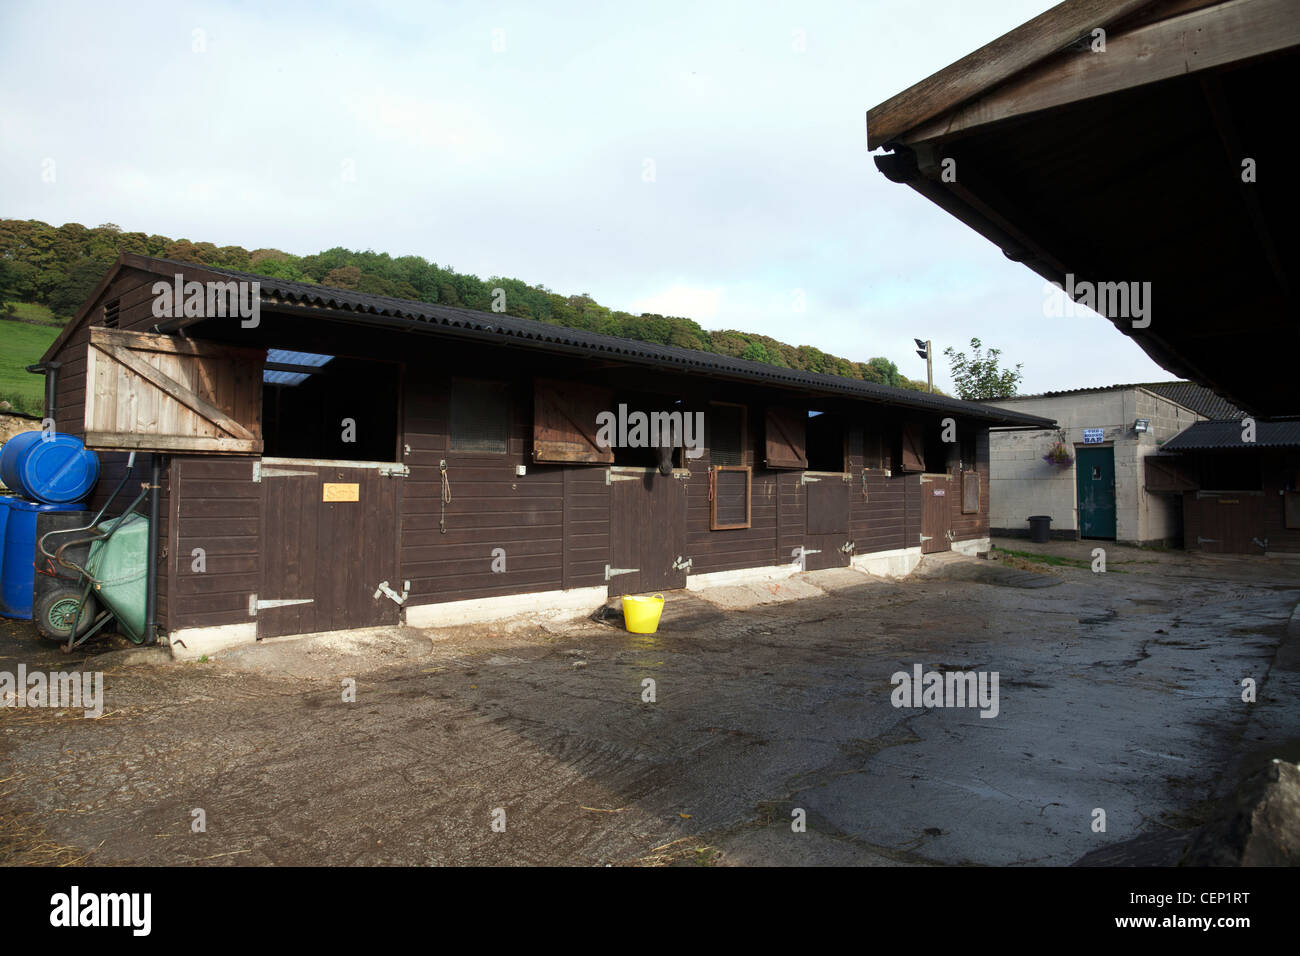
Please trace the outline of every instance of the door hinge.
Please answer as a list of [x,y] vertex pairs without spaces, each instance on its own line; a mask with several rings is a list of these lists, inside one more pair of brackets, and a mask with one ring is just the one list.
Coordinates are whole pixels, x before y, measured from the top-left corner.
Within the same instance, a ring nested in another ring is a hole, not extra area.
[[253,466],[252,481],[259,484],[263,477],[310,476],[314,476],[318,473],[314,470],[307,471],[283,468],[272,466],[265,466],[261,461],[254,461]]
[[1197,540],[1198,545],[1206,543],[1217,543],[1219,539],[1214,539],[1202,537],[1198,535]]
[[674,562],[671,569],[689,572],[691,571],[694,559],[678,556]]
[[639,568],[632,568],[624,569],[614,568],[607,564],[605,567],[605,580],[608,582],[613,576],[639,572]]
[[801,483],[805,484],[809,483],[813,483],[821,481],[821,479],[817,477],[810,477],[805,473],[801,473]]
[[634,481],[638,480],[643,476],[636,474],[616,474],[610,469],[606,469],[606,484],[609,485],[617,481]]
[[249,597],[249,616],[256,616],[258,610],[309,603],[313,603],[314,599],[277,599],[259,600],[257,594],[253,593]]
[[919,536],[921,542],[932,540],[934,536],[927,536],[921,533]]
[[374,600],[380,598],[381,594],[386,596],[399,605],[403,604],[409,595],[410,588],[410,584],[409,580],[403,582],[404,586],[404,590],[400,595],[390,588],[387,579],[377,584],[377,588],[373,595]]
[[929,483],[933,481],[933,479],[922,475],[919,480],[920,483]]

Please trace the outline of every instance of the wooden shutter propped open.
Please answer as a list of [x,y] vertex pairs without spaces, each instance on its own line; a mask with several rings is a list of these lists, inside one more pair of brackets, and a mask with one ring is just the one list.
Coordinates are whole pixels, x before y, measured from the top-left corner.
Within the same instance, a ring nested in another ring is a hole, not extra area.
[[598,429],[597,416],[602,412],[614,412],[612,388],[542,379],[534,381],[534,434],[533,461],[541,463],[573,463],[612,464],[615,459],[613,447],[601,447],[597,440]]
[[769,407],[766,411],[765,434],[765,465],[771,469],[807,469],[806,441],[807,413],[803,410],[775,407]]
[[85,443],[90,448],[168,452],[173,451],[260,454],[263,449],[261,418],[263,368],[266,354],[264,349],[232,346],[182,337],[91,327],[87,357],[85,397]]
[[924,424],[917,422],[907,422],[902,429],[901,454],[901,470],[905,472],[925,472],[925,455]]
[[1143,458],[1144,487],[1147,492],[1158,493],[1172,493],[1199,490],[1199,481],[1193,462],[1176,455],[1148,455]]

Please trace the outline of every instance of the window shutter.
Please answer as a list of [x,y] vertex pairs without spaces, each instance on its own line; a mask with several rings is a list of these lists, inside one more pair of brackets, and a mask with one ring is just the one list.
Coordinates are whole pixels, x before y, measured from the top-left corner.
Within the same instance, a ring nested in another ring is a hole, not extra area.
[[613,390],[597,386],[537,379],[534,384],[534,437],[533,460],[540,463],[575,463],[612,464],[614,460],[614,447],[601,448],[597,442],[597,415],[601,412],[613,412]]
[[747,466],[714,466],[713,471],[713,495],[710,504],[710,530],[751,528],[751,469]]
[[1199,485],[1188,460],[1172,455],[1161,456],[1155,455],[1144,456],[1144,487],[1147,492],[1179,492],[1198,489]]
[[172,336],[90,327],[84,405],[85,443],[90,448],[172,452],[262,453],[262,371],[266,350],[232,346]]
[[962,475],[962,514],[978,514],[980,509],[980,495],[981,479],[978,471],[964,471]]
[[910,422],[903,426],[902,439],[901,470],[905,472],[925,472],[924,437],[924,426],[917,422]]
[[785,408],[768,408],[766,412],[765,445],[766,467],[774,469],[807,469],[806,444],[806,411]]

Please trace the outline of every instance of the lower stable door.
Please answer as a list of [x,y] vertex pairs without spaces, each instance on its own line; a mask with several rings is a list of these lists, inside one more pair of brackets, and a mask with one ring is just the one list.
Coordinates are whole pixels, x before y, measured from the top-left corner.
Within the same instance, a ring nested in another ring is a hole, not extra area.
[[849,566],[853,547],[848,535],[851,485],[841,472],[804,472],[802,476],[802,488],[806,496],[806,533],[803,545],[804,551],[803,566],[806,571]]
[[401,480],[384,473],[380,467],[362,467],[355,463],[308,462],[266,459],[261,463],[259,479],[262,486],[262,560],[261,589],[255,598],[258,639],[283,635],[398,624],[403,586],[399,573],[397,538]]
[[679,474],[663,475],[654,469],[612,467],[608,473],[610,484],[610,560],[607,572],[609,597],[685,588],[687,575],[684,561],[686,548],[687,479]]

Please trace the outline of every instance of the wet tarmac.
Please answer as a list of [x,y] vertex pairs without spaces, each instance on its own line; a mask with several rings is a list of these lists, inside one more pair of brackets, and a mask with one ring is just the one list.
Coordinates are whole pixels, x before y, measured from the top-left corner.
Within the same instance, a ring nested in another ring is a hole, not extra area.
[[[1297,654],[1283,646],[1300,594],[1300,565],[1108,547],[1108,573],[1087,571],[1088,546],[1052,543],[1052,554],[1075,555],[1085,566],[1017,566],[955,557],[929,561],[907,581],[829,577],[819,598],[724,611],[695,595],[678,596],[656,635],[640,636],[591,621],[569,626],[488,625],[443,633],[400,629],[262,645],[206,663],[131,662],[111,653],[89,659],[105,676],[104,716],[94,721],[70,711],[0,708],[0,860],[32,863],[36,837],[92,864],[684,864],[1061,865],[1138,838],[1189,833],[1230,789],[1246,763],[1286,753],[1300,737]],[[996,717],[958,703],[944,687],[926,706],[895,707],[896,673],[997,674]],[[37,644],[31,628],[0,627],[0,669],[66,666],[68,658]],[[1242,702],[1242,679],[1257,681],[1257,702]]]

